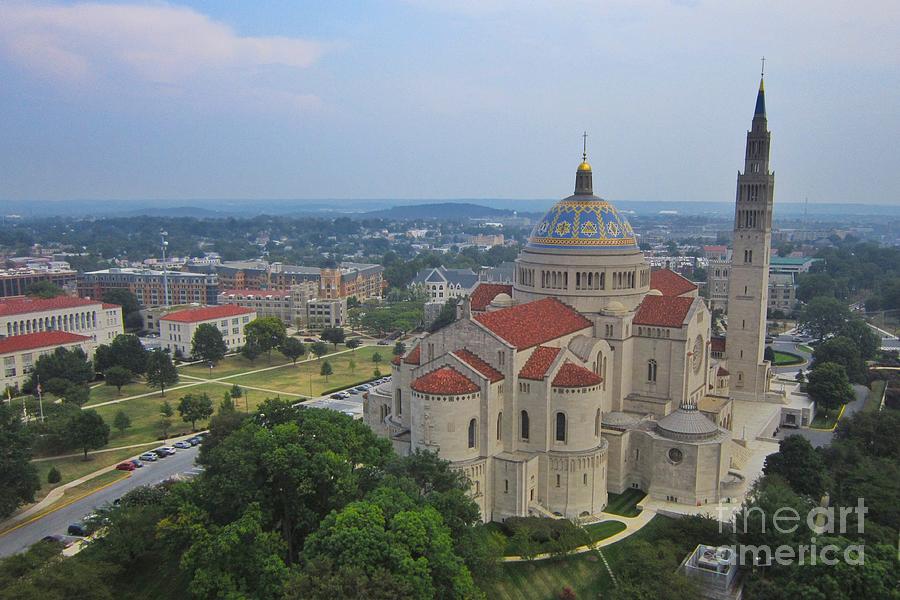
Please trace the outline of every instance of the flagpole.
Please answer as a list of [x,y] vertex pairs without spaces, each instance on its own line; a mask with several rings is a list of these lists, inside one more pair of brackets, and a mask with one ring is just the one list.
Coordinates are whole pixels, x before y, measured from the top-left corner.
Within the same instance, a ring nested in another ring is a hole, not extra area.
[[39,375],[37,375],[37,382],[38,380],[37,387],[38,395],[39,399],[40,417],[42,424],[44,421],[44,415],[42,403],[42,390],[39,378]]

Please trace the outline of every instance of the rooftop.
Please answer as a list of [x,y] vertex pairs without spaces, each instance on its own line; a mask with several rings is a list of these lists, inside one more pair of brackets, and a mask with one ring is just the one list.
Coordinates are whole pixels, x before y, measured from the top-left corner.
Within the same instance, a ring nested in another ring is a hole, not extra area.
[[92,340],[89,337],[63,331],[47,331],[35,333],[18,335],[0,339],[0,354],[6,354],[19,351],[60,346],[60,345],[78,343]]
[[457,370],[450,367],[443,367],[417,378],[411,385],[412,389],[418,392],[423,393],[442,395],[456,395],[472,393],[479,391],[479,387],[473,382]]
[[482,375],[493,383],[503,380],[504,376],[500,371],[496,369],[472,352],[466,349],[462,349],[451,353],[465,363],[474,370]]
[[52,298],[42,298],[18,296],[0,299],[0,316],[57,310],[76,308],[90,306],[96,306],[102,304],[100,301],[82,298],[67,296],[59,296]]
[[598,385],[602,382],[602,378],[598,375],[583,366],[570,362],[566,362],[560,368],[552,382],[553,387],[588,387]]
[[471,295],[470,300],[470,306],[472,311],[485,311],[490,304],[497,295],[503,293],[512,296],[512,284],[480,283],[475,289]]
[[520,378],[535,380],[542,380],[546,375],[551,365],[562,349],[553,347],[539,346],[532,353],[519,373]]
[[249,314],[256,312],[249,308],[232,305],[221,305],[219,306],[212,306],[195,308],[177,311],[168,314],[160,318],[160,320],[179,322],[200,322],[227,317],[230,317]]
[[647,295],[643,300],[633,320],[633,325],[651,325],[665,327],[681,327],[685,320],[695,299],[694,297],[674,296],[657,296]]
[[475,316],[474,320],[519,350],[530,348],[593,326],[588,319],[567,305],[552,297]]
[[668,269],[655,270],[651,272],[650,281],[650,288],[658,290],[664,296],[678,296],[695,291],[699,288],[694,283],[677,273]]
[[263,298],[268,296],[277,297],[288,297],[292,294],[289,290],[285,291],[279,290],[249,289],[233,289],[220,292],[220,295],[231,296],[241,296],[246,297],[250,296]]

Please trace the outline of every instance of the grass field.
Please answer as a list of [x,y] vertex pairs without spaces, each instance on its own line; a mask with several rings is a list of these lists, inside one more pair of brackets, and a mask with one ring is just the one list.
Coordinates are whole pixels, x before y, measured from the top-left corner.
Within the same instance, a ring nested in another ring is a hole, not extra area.
[[636,506],[645,496],[645,492],[638,489],[631,488],[620,494],[608,493],[608,504],[604,511],[605,512],[625,517],[636,517],[641,513],[641,509]]
[[799,365],[804,363],[805,359],[801,356],[793,353],[775,350],[774,353],[774,366],[784,366]]
[[827,413],[827,418],[824,410],[818,410],[810,425],[810,427],[818,429],[830,429],[834,427],[843,407],[835,409],[830,409]]
[[[230,378],[227,382],[245,386],[251,386],[307,396],[318,396],[331,389],[350,386],[371,379],[376,366],[384,373],[390,373],[391,349],[382,347],[364,347],[357,350],[315,360],[298,362],[296,366],[288,366],[259,373]],[[320,375],[321,364],[326,360],[331,364],[334,373],[327,378]],[[383,360],[376,365],[371,358],[376,353],[380,354]],[[357,365],[354,369],[350,369],[351,360]]]
[[612,536],[622,531],[626,528],[626,525],[620,521],[610,520],[584,526],[590,537],[591,542],[597,542]]
[[873,382],[863,408],[863,412],[874,412],[878,410],[880,406],[880,404],[887,382],[882,380],[877,380]]
[[814,352],[813,348],[807,345],[803,344],[798,344],[797,347],[799,349],[810,354]]

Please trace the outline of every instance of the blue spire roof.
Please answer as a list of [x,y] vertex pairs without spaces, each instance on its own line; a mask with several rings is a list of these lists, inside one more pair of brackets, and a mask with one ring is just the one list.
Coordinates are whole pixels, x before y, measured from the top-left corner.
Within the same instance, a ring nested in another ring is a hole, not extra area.
[[766,117],[765,103],[764,81],[761,77],[760,85],[756,101],[754,116],[759,116]]

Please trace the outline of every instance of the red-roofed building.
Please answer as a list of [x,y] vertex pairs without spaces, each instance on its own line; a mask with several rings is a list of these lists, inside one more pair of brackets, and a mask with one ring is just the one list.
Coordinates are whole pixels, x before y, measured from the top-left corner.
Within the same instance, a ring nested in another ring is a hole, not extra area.
[[592,371],[580,365],[570,362],[565,362],[559,369],[553,379],[552,386],[560,388],[580,388],[597,386],[602,383],[602,378]]
[[493,384],[504,379],[503,374],[475,354],[465,349],[454,351],[452,354],[474,370],[486,378]]
[[542,346],[538,346],[532,353],[519,373],[519,378],[534,380],[542,380],[546,375],[552,364],[561,351],[560,348]]
[[256,312],[249,308],[229,304],[224,305],[201,307],[176,311],[159,318],[161,343],[175,356],[190,357],[193,337],[198,327],[203,324],[211,324],[219,329],[229,351],[235,351],[245,344],[244,328],[248,323],[257,318]]
[[58,296],[53,298],[12,297],[0,299],[0,337],[10,337],[34,333],[54,331],[65,331],[89,337],[94,344],[108,343],[117,335],[124,333],[121,306],[88,299],[65,296]]
[[692,297],[672,296],[656,296],[648,295],[643,300],[633,320],[633,325],[642,325],[675,328],[679,328],[683,325],[696,298]]
[[651,272],[650,281],[650,289],[657,290],[664,296],[697,296],[698,289],[697,285],[684,277],[668,269],[662,269]]
[[92,353],[94,345],[91,337],[62,331],[42,331],[44,332],[30,333],[0,339],[0,389],[13,388],[20,388],[27,378],[39,358],[52,352],[57,348],[81,348],[89,357]]
[[480,283],[475,289],[470,297],[470,307],[473,314],[477,314],[485,312],[493,300],[500,294],[505,294],[512,297],[512,284]]
[[588,319],[570,307],[555,298],[547,298],[540,300],[478,315],[473,319],[520,351],[553,340],[581,332],[589,333],[593,326]]
[[457,370],[450,367],[442,367],[416,379],[411,386],[414,391],[424,394],[445,395],[457,395],[472,394],[479,391],[479,386]]

